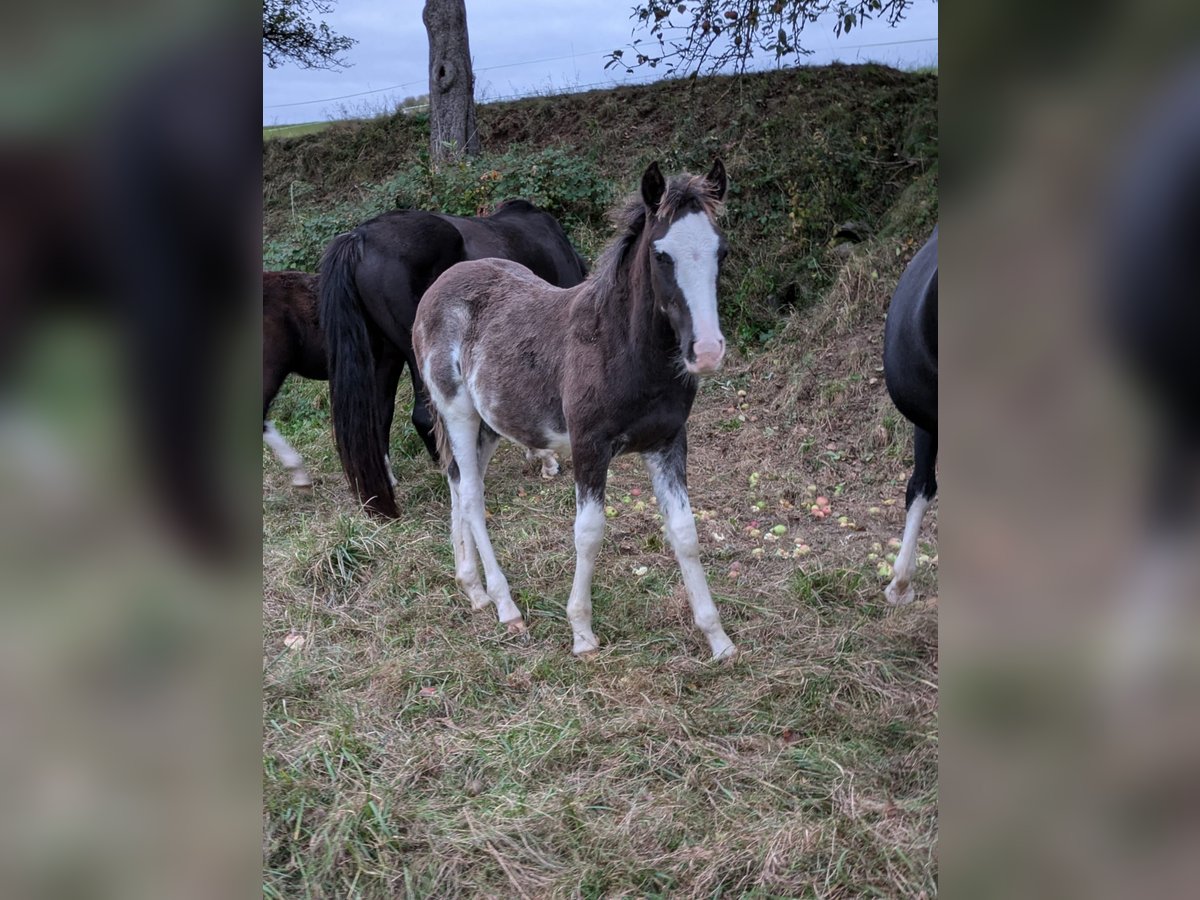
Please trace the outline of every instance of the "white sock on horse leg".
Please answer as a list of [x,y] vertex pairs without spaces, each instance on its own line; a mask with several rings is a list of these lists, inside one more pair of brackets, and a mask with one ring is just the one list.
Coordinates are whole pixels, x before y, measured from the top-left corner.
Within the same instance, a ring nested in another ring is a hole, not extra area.
[[263,436],[265,442],[272,450],[282,465],[292,473],[292,484],[299,487],[310,486],[312,482],[310,477],[303,467],[303,460],[299,453],[295,451],[276,429],[272,421],[265,421]]
[[884,591],[889,604],[897,605],[907,604],[913,600],[914,594],[911,583],[915,570],[920,531],[924,515],[929,504],[929,500],[919,494],[907,511],[905,528],[900,549],[893,567],[894,578]]
[[459,469],[458,493],[461,501],[464,527],[469,528],[483,565],[487,592],[496,605],[499,622],[510,625],[510,630],[524,630],[524,624],[519,610],[513,602],[507,581],[497,562],[486,528],[482,478],[478,450],[479,420],[477,416],[463,422],[455,422],[446,417],[446,425],[453,453]]
[[567,606],[567,616],[573,631],[573,652],[578,655],[597,650],[599,643],[592,629],[591,588],[596,561],[602,541],[605,523],[604,507],[601,500],[589,500],[581,502],[577,501],[577,513],[574,528],[575,545],[577,554],[576,567],[572,589]]
[[718,611],[712,599],[699,557],[699,545],[695,523],[686,489],[679,478],[664,470],[662,463],[655,456],[646,456],[646,462],[651,474],[655,493],[666,527],[666,531],[678,561],[696,626],[703,632],[709,643],[714,659],[729,658],[736,654],[736,648],[723,629]]
[[492,602],[492,598],[486,592],[480,579],[477,563],[475,545],[463,516],[462,503],[457,486],[453,481],[449,481],[451,496],[451,536],[455,557],[455,571],[456,581],[467,595],[473,608],[477,610],[484,608]]

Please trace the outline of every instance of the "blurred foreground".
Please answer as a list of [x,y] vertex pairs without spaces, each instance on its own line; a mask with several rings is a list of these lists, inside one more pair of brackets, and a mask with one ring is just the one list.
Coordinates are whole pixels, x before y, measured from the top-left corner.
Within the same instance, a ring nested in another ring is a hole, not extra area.
[[985,4],[957,14],[945,30],[949,69],[942,124],[954,170],[944,183],[942,273],[944,350],[943,529],[942,684],[945,690],[941,783],[945,885],[966,896],[1177,896],[1194,892],[1200,819],[1194,799],[1200,782],[1200,377],[1195,348],[1200,329],[1200,66],[1194,5],[1122,3],[1081,8]]
[[9,896],[213,896],[244,892],[257,879],[260,589],[255,417],[258,400],[259,64],[249,18],[242,16],[240,38],[215,10],[136,3],[121,10],[69,7],[14,14],[8,25],[0,117],[0,599],[6,620],[0,632],[0,809],[0,880]]

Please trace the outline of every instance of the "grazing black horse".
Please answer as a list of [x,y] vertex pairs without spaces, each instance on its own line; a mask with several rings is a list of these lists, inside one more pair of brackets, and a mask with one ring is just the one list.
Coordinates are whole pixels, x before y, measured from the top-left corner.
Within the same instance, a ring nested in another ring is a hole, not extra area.
[[[686,487],[687,422],[701,376],[719,370],[726,349],[718,318],[717,279],[727,244],[714,219],[726,190],[726,171],[718,159],[707,177],[680,175],[666,182],[656,162],[643,173],[640,196],[631,198],[618,214],[619,232],[585,283],[567,290],[556,289],[519,264],[496,259],[461,263],[440,277],[430,289],[417,314],[413,343],[436,410],[452,502],[451,525],[457,579],[476,609],[495,602],[499,620],[515,632],[525,627],[486,533],[483,475],[501,436],[530,448],[573,453],[577,508],[574,531],[577,563],[567,611],[577,655],[591,654],[599,645],[592,628],[591,582],[604,528],[604,490],[610,461],[621,453],[640,453],[649,469],[669,540],[675,551],[696,625],[706,637],[714,658],[731,658],[737,651],[722,627],[699,560],[697,534]],[[476,552],[485,566],[486,590],[478,575]]]
[[884,592],[891,604],[907,604],[914,598],[911,582],[915,567],[919,532],[925,512],[936,493],[938,370],[937,324],[938,229],[935,225],[932,235],[911,261],[900,278],[890,303],[885,329],[884,352],[885,379],[889,393],[898,410],[914,424],[914,471],[908,483],[906,495],[906,521],[902,544],[895,563],[893,579]]
[[387,212],[332,240],[320,263],[320,320],[327,339],[334,433],[341,461],[353,490],[370,511],[392,519],[398,515],[386,462],[396,389],[407,363],[414,391],[412,421],[432,458],[438,459],[423,383],[413,355],[411,331],[418,303],[425,291],[440,274],[459,261],[496,257],[520,262],[549,283],[562,287],[577,285],[586,275],[586,266],[556,219],[525,200],[510,200],[487,217],[462,217],[412,210]]

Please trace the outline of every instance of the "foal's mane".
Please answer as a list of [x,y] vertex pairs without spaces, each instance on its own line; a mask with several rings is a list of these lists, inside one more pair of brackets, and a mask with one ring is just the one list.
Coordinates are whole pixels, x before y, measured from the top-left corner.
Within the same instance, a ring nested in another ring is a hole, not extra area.
[[[624,263],[630,250],[636,245],[647,223],[647,209],[639,192],[630,195],[610,213],[610,218],[619,234],[602,252],[588,281],[596,290],[606,293],[618,285]],[[655,214],[656,219],[670,218],[685,207],[693,206],[713,220],[722,209],[721,201],[715,197],[705,177],[686,173],[670,178]]]

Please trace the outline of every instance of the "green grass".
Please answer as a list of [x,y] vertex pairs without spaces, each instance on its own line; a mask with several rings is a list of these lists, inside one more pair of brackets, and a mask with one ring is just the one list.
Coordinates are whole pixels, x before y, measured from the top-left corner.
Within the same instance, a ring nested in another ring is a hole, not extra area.
[[[865,552],[867,538],[899,534],[901,510],[848,550],[839,541],[800,561],[753,555],[736,510],[700,520],[706,567],[716,601],[742,655],[732,666],[708,663],[706,643],[692,626],[674,561],[662,547],[657,516],[622,500],[648,481],[633,459],[614,462],[609,498],[619,513],[609,521],[594,590],[595,624],[603,650],[588,663],[572,658],[564,607],[573,568],[570,476],[549,482],[525,471],[520,453],[502,448],[489,475],[489,532],[532,631],[527,641],[507,637],[491,611],[473,612],[454,584],[445,484],[420,454],[395,456],[402,519],[382,525],[363,517],[349,500],[322,429],[321,384],[288,382],[279,407],[300,414],[278,423],[319,477],[312,495],[293,492],[274,460],[264,454],[264,805],[264,879],[266,896],[390,897],[905,896],[937,893],[933,853],[937,816],[936,612],[922,605],[894,612],[881,601],[882,581]],[[736,502],[746,483],[722,494],[702,488],[713,462],[703,448],[723,439],[716,410],[693,431],[693,502],[698,510]],[[798,469],[773,473],[754,496],[791,491],[818,475]],[[738,578],[725,573],[734,560],[744,566]],[[899,489],[873,481],[864,492]],[[931,590],[927,568],[919,589]]]

